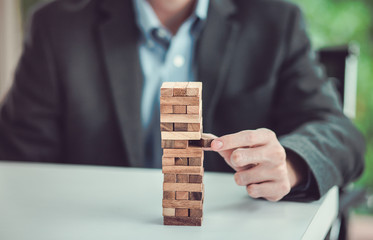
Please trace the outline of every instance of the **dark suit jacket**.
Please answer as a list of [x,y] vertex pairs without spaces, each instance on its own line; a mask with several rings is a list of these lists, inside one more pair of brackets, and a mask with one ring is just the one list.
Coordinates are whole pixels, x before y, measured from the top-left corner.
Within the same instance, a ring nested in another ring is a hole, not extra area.
[[[61,0],[48,3],[34,12],[25,41],[24,50],[16,72],[14,85],[3,104],[0,114],[0,159],[31,161],[142,167],[143,163],[143,141],[140,117],[140,97],[143,84],[137,46],[139,31],[135,23],[132,1],[114,0]],[[276,132],[281,143],[288,151],[296,154],[308,164],[315,180],[315,187],[321,195],[334,185],[342,186],[354,179],[362,172],[364,145],[362,137],[342,112],[332,85],[322,77],[315,63],[299,8],[281,1],[261,0],[211,0],[206,25],[198,41],[195,56],[197,77],[203,84],[204,131],[222,135],[246,129],[269,128]],[[230,171],[228,167],[218,155],[206,154],[205,170]]]

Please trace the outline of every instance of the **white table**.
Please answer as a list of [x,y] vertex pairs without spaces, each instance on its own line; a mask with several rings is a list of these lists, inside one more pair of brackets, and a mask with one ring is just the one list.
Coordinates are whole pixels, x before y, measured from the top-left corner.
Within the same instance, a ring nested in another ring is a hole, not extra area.
[[186,239],[190,240],[201,239],[313,239],[323,239],[337,214],[338,192],[335,186],[324,198],[317,202],[307,203],[282,202],[274,203],[262,200],[254,200],[248,197],[243,187],[236,186],[231,174],[205,173],[205,188],[204,218],[202,227],[166,226],[162,225],[162,174],[160,170],[152,169],[121,168],[48,164],[33,164],[0,162],[0,240],[83,240],[170,239],[177,240]]

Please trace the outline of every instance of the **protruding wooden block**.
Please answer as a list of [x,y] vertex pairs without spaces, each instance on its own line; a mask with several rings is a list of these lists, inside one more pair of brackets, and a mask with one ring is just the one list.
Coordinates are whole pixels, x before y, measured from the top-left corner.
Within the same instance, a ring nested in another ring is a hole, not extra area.
[[163,190],[166,191],[180,191],[197,192],[202,192],[203,186],[203,184],[189,183],[163,183]]
[[203,217],[203,213],[202,209],[190,209],[189,216],[192,218],[201,218]]
[[188,123],[174,123],[174,131],[188,132]]
[[200,98],[198,97],[167,97],[161,96],[160,99],[160,104],[163,105],[181,105],[194,106],[198,106],[200,102]]
[[[204,169],[198,166],[162,166],[162,172],[165,173],[169,173],[184,174],[202,174]],[[193,179],[196,179],[195,176]],[[194,176],[196,175],[192,175]],[[195,181],[197,180],[193,180]]]
[[176,183],[176,174],[172,173],[165,173],[164,176],[164,182],[169,183]]
[[201,138],[200,140],[189,140],[189,146],[197,147],[210,148],[211,146],[212,141],[217,138],[217,137],[211,134],[208,134],[202,133]]
[[187,174],[176,174],[176,183],[189,183],[189,175]]
[[171,217],[175,216],[175,208],[163,208],[163,216],[171,216]]
[[188,166],[188,158],[184,157],[180,158],[181,157],[176,157],[175,160],[175,165],[178,166]]
[[173,131],[173,123],[162,123],[161,121],[160,126],[161,131]]
[[188,140],[162,140],[162,148],[169,149],[183,149],[188,148],[189,145]]
[[176,208],[175,211],[175,216],[178,217],[189,217],[189,209],[183,208]]
[[203,177],[204,176],[200,175],[192,174],[193,175],[189,175],[189,182],[192,183],[202,183]]
[[199,132],[201,129],[201,124],[199,123],[188,123],[188,131],[191,132]]
[[180,200],[168,200],[164,199],[163,201],[162,199],[162,206],[165,208],[180,208],[197,209],[202,209],[202,201],[198,201]]
[[189,192],[185,191],[176,191],[176,200],[188,200],[189,198]]
[[163,114],[172,114],[173,112],[173,106],[171,105],[160,105],[160,113]]
[[175,200],[175,191],[163,191],[163,199],[171,200]]
[[190,192],[189,196],[189,200],[193,200],[192,201],[196,200],[200,201],[198,200],[202,200],[202,192]]
[[202,166],[202,158],[198,158],[192,157],[194,158],[189,158],[189,166]]
[[198,147],[194,148],[195,147],[190,147],[186,149],[163,149],[163,153],[165,157],[198,157],[202,158],[203,156],[203,152],[202,148]]
[[165,123],[196,123],[201,124],[199,123],[203,120],[202,119],[200,115],[182,114],[161,114],[160,117],[160,122]]
[[169,225],[186,226],[201,226],[202,222],[202,218],[181,217],[171,217],[165,216],[164,219],[164,225]]

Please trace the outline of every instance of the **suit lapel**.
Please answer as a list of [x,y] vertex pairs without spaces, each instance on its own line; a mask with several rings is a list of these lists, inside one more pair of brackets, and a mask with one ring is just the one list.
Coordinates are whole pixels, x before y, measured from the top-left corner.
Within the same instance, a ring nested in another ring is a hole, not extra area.
[[203,92],[204,123],[208,123],[204,127],[204,132],[211,132],[211,127],[213,119],[213,114],[224,84],[228,77],[229,67],[233,54],[234,45],[237,39],[240,28],[240,25],[230,17],[236,10],[235,5],[229,0],[212,0],[210,3],[208,16],[206,24],[201,36],[197,43],[196,54],[196,68],[198,79],[204,83]]
[[113,98],[113,103],[127,154],[130,166],[139,167],[143,166],[142,146],[143,148],[142,135],[142,131],[140,112],[140,106],[142,86],[142,79],[137,46],[138,32],[135,22],[135,17],[133,12],[132,1],[112,0],[104,0],[102,3],[102,8],[106,14],[106,19],[99,25],[99,34],[103,57],[106,65],[110,88]]

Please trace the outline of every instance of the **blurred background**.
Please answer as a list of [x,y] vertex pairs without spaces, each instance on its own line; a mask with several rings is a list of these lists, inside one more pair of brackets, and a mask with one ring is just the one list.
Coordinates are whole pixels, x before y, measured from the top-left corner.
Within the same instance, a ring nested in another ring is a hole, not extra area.
[[[351,239],[373,239],[373,235],[369,235],[373,225],[373,0],[288,0],[297,3],[303,11],[307,22],[309,32],[314,49],[319,52],[320,60],[326,64],[326,70],[329,76],[335,78],[337,82],[342,81],[341,91],[345,106],[345,111],[364,135],[367,143],[366,166],[364,174],[351,188],[355,190],[363,190],[363,197],[359,197],[353,204],[349,232]],[[0,103],[11,84],[13,73],[22,48],[23,33],[27,19],[27,14],[33,5],[48,0],[0,0]]]

